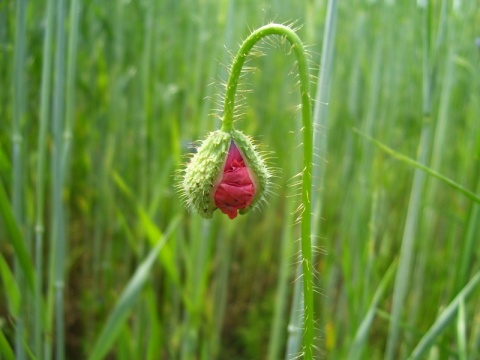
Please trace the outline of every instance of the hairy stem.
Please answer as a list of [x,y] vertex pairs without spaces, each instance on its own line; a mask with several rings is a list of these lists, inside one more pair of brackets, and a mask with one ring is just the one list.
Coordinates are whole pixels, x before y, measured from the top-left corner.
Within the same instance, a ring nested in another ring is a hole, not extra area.
[[259,28],[251,33],[241,46],[233,62],[229,78],[227,84],[223,116],[222,131],[229,132],[234,129],[233,121],[236,90],[244,62],[254,45],[261,39],[270,35],[278,35],[283,37],[292,44],[292,49],[296,57],[299,76],[303,129],[303,157],[302,180],[302,203],[303,209],[301,217],[301,241],[302,255],[304,310],[304,335],[303,342],[304,359],[312,359],[314,350],[314,325],[313,292],[313,277],[311,236],[311,201],[312,177],[313,131],[311,109],[311,101],[309,93],[309,75],[306,54],[303,44],[297,34],[288,26],[272,23]]

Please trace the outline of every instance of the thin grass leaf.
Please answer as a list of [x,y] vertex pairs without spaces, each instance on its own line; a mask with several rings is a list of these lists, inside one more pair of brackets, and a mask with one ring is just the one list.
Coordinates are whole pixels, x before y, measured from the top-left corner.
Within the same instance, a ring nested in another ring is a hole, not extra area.
[[3,173],[10,173],[11,171],[11,162],[9,158],[7,156],[3,148],[3,144],[0,144],[0,171]]
[[[398,269],[396,276],[391,309],[391,320],[389,326],[389,333],[385,355],[385,359],[391,360],[395,358],[395,352],[401,332],[400,326],[400,322],[402,315],[405,310],[405,303],[407,296],[411,289],[409,281],[413,268],[414,251],[416,243],[416,236],[418,229],[418,225],[421,218],[421,205],[424,192],[425,180],[425,174],[417,169],[414,174],[411,190],[410,192],[408,206],[401,244]],[[420,162],[426,162],[429,153],[430,133],[430,125],[426,121],[422,127],[421,135],[419,143],[418,158]]]
[[154,360],[158,358],[162,351],[163,345],[162,338],[162,330],[161,323],[159,320],[158,309],[157,305],[158,301],[156,297],[153,288],[150,286],[146,286],[146,294],[147,312],[149,315],[150,320],[149,325],[149,334],[146,353],[146,360]]
[[[135,358],[134,343],[136,342],[135,337],[129,326],[125,323],[121,328],[121,331],[119,332],[118,339],[116,347],[116,355],[118,356],[118,360],[129,360]],[[137,356],[141,356],[138,353]]]
[[10,360],[15,360],[15,355],[10,345],[3,332],[4,331],[0,329],[0,357],[1,359]]
[[438,336],[442,334],[443,330],[453,321],[461,304],[472,292],[480,282],[480,272],[477,272],[476,274],[440,315],[435,322],[422,338],[408,358],[408,360],[412,360],[421,359],[424,354],[431,348]]
[[[270,339],[268,351],[268,360],[276,360],[281,358],[280,356],[285,330],[286,321],[285,314],[287,306],[289,279],[291,274],[290,263],[292,254],[293,244],[291,240],[293,236],[291,228],[285,228],[281,240],[281,254],[279,268],[280,268],[278,276],[273,318],[270,330]],[[293,207],[293,203],[291,202],[285,207],[284,218],[285,224],[288,224],[290,219]]]
[[184,254],[186,267],[183,287],[184,297],[188,300],[186,301],[183,325],[190,330],[182,334],[181,353],[180,357],[186,359],[194,358],[200,346],[199,342],[202,338],[200,335],[205,327],[205,323],[201,320],[207,299],[207,291],[209,287],[209,279],[211,275],[211,266],[213,251],[213,245],[217,240],[212,231],[212,222],[197,217],[191,222],[190,233],[200,234],[197,239]]
[[348,359],[357,359],[361,358],[362,352],[366,345],[368,334],[372,325],[377,308],[380,301],[385,291],[389,285],[393,278],[393,276],[397,267],[397,262],[391,264],[381,281],[373,297],[372,301],[368,310],[365,316],[356,333],[349,352]]
[[378,141],[354,128],[353,131],[362,136],[387,153],[396,158],[425,172],[428,174],[433,176],[466,196],[470,199],[480,204],[480,197],[472,192],[461,185],[443,175],[436,171],[414,160],[409,157],[397,152],[384,144]]
[[20,231],[14,217],[3,183],[0,180],[0,213],[4,223],[8,240],[13,247],[16,255],[19,261],[19,263],[26,278],[29,290],[33,291],[35,281],[35,277],[33,264]]
[[[476,256],[475,249],[477,249],[480,240],[478,235],[480,230],[480,204],[476,203],[472,207],[467,221],[466,230],[460,253],[460,259],[458,262],[456,278],[455,289],[459,291],[465,284],[472,269],[472,264],[474,263]],[[477,188],[477,192],[480,193],[480,180]]]
[[119,298],[102,329],[102,330],[96,341],[92,351],[89,357],[90,360],[100,360],[107,354],[125,323],[144,285],[148,278],[151,269],[159,253],[166,243],[168,238],[163,236],[157,243],[150,252],[146,258],[139,266]]
[[[161,232],[145,210],[139,205],[131,190],[118,173],[114,172],[112,175],[115,182],[119,188],[129,199],[134,205],[139,219],[143,229],[144,230],[151,245],[155,245],[157,239],[161,237]],[[167,245],[159,255],[163,265],[167,273],[171,278],[174,284],[180,285],[180,276],[175,266],[173,253],[171,248]],[[179,221],[178,217],[171,223],[173,224]]]
[[21,299],[21,294],[16,281],[14,275],[10,269],[3,256],[0,253],[0,275],[2,279],[6,297],[8,305],[9,313],[15,318],[19,315]]
[[[215,309],[213,323],[213,334],[210,345],[212,358],[218,358],[218,353],[220,346],[224,320],[227,306],[228,288],[230,270],[230,266],[232,262],[233,250],[234,249],[232,241],[219,241],[219,242],[216,248],[216,256],[219,258],[217,268],[214,273],[212,302]],[[224,238],[231,239],[234,231],[234,227],[230,223],[226,228],[222,229],[218,235],[218,238]]]

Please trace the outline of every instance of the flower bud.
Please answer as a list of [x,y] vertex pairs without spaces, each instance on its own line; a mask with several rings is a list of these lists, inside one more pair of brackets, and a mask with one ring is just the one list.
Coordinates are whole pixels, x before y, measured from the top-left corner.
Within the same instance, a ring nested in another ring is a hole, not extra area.
[[205,218],[211,218],[214,210],[218,208],[231,219],[235,218],[239,212],[242,214],[255,207],[265,200],[265,195],[269,190],[271,174],[267,168],[263,159],[249,137],[237,130],[232,130],[231,132],[217,131],[210,133],[199,147],[197,153],[193,155],[184,172],[184,177],[179,185],[186,205],[191,209],[196,211]]

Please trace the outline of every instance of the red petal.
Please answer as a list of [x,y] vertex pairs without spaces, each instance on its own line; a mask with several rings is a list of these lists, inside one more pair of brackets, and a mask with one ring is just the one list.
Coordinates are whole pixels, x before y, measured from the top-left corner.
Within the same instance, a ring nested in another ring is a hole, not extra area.
[[243,209],[249,206],[253,199],[255,194],[255,187],[247,169],[245,163],[241,154],[234,142],[232,140],[229,150],[222,178],[217,187],[214,195],[215,205],[224,213],[228,215],[230,219],[235,218],[239,209]]
[[250,176],[246,167],[240,167],[242,168],[237,168],[230,170],[225,171],[221,182],[222,183],[234,184],[239,186],[252,184],[252,180],[251,182]]
[[240,163],[244,163],[243,157],[242,156],[239,150],[236,145],[232,140],[229,149],[227,158],[226,163],[224,168],[225,170],[234,167],[234,160],[236,160],[236,164]]

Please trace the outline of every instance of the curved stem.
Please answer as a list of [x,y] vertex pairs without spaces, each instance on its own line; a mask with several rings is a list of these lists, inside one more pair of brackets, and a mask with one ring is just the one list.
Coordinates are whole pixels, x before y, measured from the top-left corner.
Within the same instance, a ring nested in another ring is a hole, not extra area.
[[271,35],[278,35],[282,36],[291,43],[293,51],[296,57],[299,76],[303,130],[303,158],[302,181],[302,203],[303,209],[301,217],[301,239],[304,294],[304,335],[303,342],[304,359],[313,359],[314,346],[313,276],[311,237],[311,201],[312,177],[313,131],[311,109],[311,102],[309,92],[309,75],[306,54],[303,44],[297,34],[287,26],[279,24],[268,24],[254,31],[243,43],[234,59],[227,84],[222,125],[222,131],[229,132],[234,129],[233,122],[236,90],[243,65],[248,55],[255,44],[264,37]]

